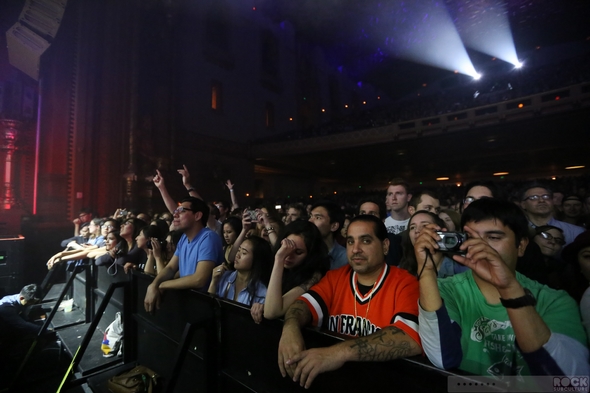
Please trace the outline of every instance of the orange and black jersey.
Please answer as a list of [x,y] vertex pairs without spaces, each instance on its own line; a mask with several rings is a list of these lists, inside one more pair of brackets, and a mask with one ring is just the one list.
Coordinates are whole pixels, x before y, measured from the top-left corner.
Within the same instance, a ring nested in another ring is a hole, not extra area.
[[418,332],[418,309],[419,287],[416,278],[404,270],[384,264],[383,271],[371,290],[364,294],[358,289],[357,275],[348,264],[336,270],[329,271],[321,281],[300,297],[308,306],[312,314],[312,324],[335,332],[353,337],[367,336],[384,327],[391,326],[396,326],[413,338],[416,342],[420,343]]

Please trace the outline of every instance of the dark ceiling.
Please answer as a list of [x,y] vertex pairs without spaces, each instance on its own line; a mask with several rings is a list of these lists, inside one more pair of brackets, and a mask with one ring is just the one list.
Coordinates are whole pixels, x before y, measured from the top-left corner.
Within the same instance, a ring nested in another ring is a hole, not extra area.
[[[299,32],[323,46],[334,66],[342,65],[354,76],[380,87],[394,99],[415,91],[423,84],[446,78],[451,72],[399,59],[396,47],[410,45],[415,37],[423,38],[425,27],[419,22],[409,26],[406,18],[416,21],[427,6],[445,6],[458,28],[477,25],[485,12],[505,13],[508,17],[518,53],[570,42],[590,41],[590,0],[444,0],[440,1],[426,0],[368,0],[360,1],[338,0],[269,0],[264,2],[264,9],[278,18],[286,18],[293,22]],[[258,164],[280,172],[320,178],[337,183],[365,185],[383,183],[392,177],[402,176],[413,181],[435,182],[435,177],[448,176],[451,182],[460,182],[489,177],[495,172],[510,171],[508,179],[588,173],[590,141],[590,112],[587,107],[563,116],[540,117],[520,122],[487,128],[481,128],[445,135],[352,148],[277,157],[259,157]],[[397,43],[392,44],[385,32],[398,25],[406,30],[395,36]],[[565,166],[586,164],[586,170],[566,171]],[[469,52],[474,62],[480,53]]]
[[[527,52],[538,46],[545,47],[590,38],[590,1],[584,0],[320,0],[261,0],[260,8],[278,20],[289,19],[295,26],[298,33],[323,46],[328,54],[328,58],[334,66],[343,66],[357,79],[377,85],[394,98],[416,89],[423,83],[429,83],[451,72],[428,66],[423,66],[399,58],[400,50],[422,40],[427,40],[432,28],[427,14],[435,8],[445,9],[451,17],[459,34],[465,33],[467,29],[480,25],[486,14],[502,14],[508,17],[517,53]],[[470,57],[478,56],[470,51]]]

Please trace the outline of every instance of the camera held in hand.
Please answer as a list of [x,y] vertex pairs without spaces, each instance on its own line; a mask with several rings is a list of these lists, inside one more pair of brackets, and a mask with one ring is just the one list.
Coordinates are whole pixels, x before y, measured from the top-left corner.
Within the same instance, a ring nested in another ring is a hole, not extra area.
[[454,254],[465,255],[464,251],[460,250],[460,246],[468,239],[467,234],[463,232],[448,232],[439,231],[435,232],[440,236],[441,240],[437,241],[437,243],[439,246],[439,251],[449,254]]
[[[165,248],[167,243],[166,240],[157,240],[160,245],[160,248],[163,249]],[[151,250],[153,248],[151,240],[148,240],[147,243],[147,248]]]
[[248,213],[250,216],[252,222],[256,222],[258,220],[257,216],[257,212],[254,210],[249,209],[248,212]]

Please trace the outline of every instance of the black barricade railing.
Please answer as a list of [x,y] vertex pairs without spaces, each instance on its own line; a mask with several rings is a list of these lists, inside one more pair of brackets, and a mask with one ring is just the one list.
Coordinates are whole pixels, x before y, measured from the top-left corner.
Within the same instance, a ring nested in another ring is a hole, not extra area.
[[79,265],[74,268],[72,273],[58,297],[55,305],[50,313],[45,320],[37,335],[31,344],[29,349],[12,379],[11,386],[15,384],[18,381],[22,371],[29,360],[39,341],[46,332],[55,316],[59,306],[74,283],[75,278],[78,273],[88,268],[88,265]]
[[[167,391],[194,391],[279,392],[304,391],[299,385],[280,375],[277,361],[278,344],[282,331],[282,322],[265,320],[260,324],[253,323],[249,308],[233,302],[219,299],[194,291],[166,291],[159,310],[152,315],[145,312],[143,302],[146,291],[153,278],[142,273],[134,273],[132,287],[134,294],[133,317],[136,323],[137,331],[126,330],[126,335],[133,335],[137,350],[136,362],[149,367],[163,376]],[[424,392],[447,392],[447,378],[458,374],[434,368],[424,356],[385,362],[348,362],[340,369],[318,375],[309,391],[373,391],[396,388],[401,391]],[[326,332],[306,328],[303,333],[307,348],[331,346],[343,339]]]
[[147,288],[154,277],[136,272],[133,276],[133,288],[135,289],[134,308],[132,312],[137,329],[134,335],[137,351],[136,363],[147,366],[161,375],[167,392],[178,391],[201,391],[212,392],[216,391],[217,377],[216,355],[218,352],[217,348],[216,319],[215,314],[216,300],[208,295],[194,291],[166,291],[163,296],[160,308],[152,314],[146,312],[144,308],[144,299]]

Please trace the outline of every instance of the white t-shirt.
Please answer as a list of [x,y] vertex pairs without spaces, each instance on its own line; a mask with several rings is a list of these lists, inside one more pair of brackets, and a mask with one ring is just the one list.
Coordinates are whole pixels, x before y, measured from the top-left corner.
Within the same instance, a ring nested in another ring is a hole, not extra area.
[[388,233],[398,234],[402,232],[407,229],[409,218],[405,220],[401,221],[393,219],[392,217],[388,217],[385,221],[385,225],[387,229]]

